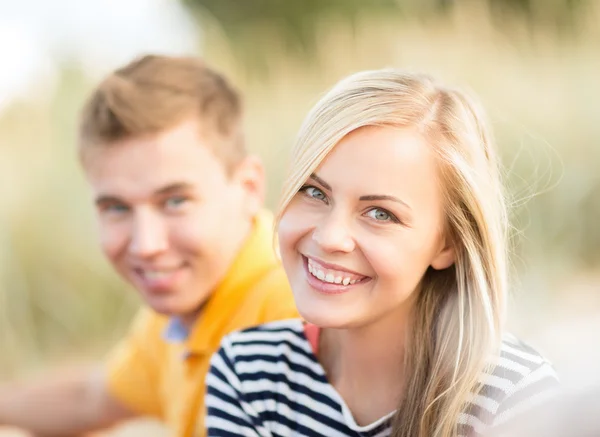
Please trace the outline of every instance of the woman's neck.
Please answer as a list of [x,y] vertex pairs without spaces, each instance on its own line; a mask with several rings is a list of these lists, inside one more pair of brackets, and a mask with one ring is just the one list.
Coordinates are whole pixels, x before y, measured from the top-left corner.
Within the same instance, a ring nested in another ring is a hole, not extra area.
[[391,313],[371,324],[357,328],[337,329],[323,329],[320,340],[319,359],[325,369],[330,382],[340,394],[352,412],[357,424],[364,426],[373,422],[397,409],[402,396],[404,384],[404,354],[408,323],[408,312],[405,309]]

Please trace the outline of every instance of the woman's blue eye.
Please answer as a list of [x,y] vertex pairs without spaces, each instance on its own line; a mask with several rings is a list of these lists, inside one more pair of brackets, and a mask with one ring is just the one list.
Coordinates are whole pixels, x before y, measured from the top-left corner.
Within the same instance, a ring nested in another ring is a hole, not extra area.
[[319,200],[325,200],[326,198],[325,194],[319,189],[313,186],[308,186],[303,189],[306,194],[310,197]]
[[387,211],[383,209],[379,208],[373,208],[367,212],[367,216],[368,216],[378,221],[389,221],[398,222],[398,219],[393,215]]

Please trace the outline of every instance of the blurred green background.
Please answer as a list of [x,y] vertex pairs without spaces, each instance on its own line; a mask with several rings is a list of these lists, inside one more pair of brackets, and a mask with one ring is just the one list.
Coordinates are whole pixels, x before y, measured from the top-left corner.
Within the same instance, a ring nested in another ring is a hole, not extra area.
[[78,108],[102,75],[139,54],[150,51],[199,54],[231,78],[244,94],[249,147],[265,159],[269,178],[269,207],[274,206],[287,163],[288,150],[304,115],[322,92],[345,75],[358,70],[393,66],[426,71],[477,93],[487,107],[494,125],[510,191],[513,228],[511,327],[553,359],[568,381],[576,381],[586,354],[575,366],[572,350],[591,354],[600,320],[600,96],[600,2],[579,0],[435,0],[218,0],[95,2],[61,0],[48,5],[38,0],[0,7],[0,167],[0,380],[24,377],[61,363],[100,358],[125,329],[139,301],[135,293],[114,274],[99,252],[91,199],[74,155]]

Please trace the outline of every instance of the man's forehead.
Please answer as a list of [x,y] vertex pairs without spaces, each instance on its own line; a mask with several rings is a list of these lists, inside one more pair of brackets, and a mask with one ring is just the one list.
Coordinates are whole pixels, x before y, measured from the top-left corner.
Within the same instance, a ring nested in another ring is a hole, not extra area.
[[93,165],[97,162],[110,161],[113,165],[115,161],[123,161],[127,163],[135,161],[143,161],[156,160],[180,163],[192,161],[197,165],[201,165],[205,161],[211,161],[216,159],[213,149],[212,139],[198,133],[197,123],[187,122],[167,130],[156,133],[125,137],[114,141],[92,145],[81,151],[84,158],[84,165]]
[[91,150],[84,163],[84,168],[87,178],[96,194],[107,193],[111,195],[124,197],[147,198],[161,191],[186,188],[201,191],[218,187],[227,177],[226,172],[221,162],[201,144],[181,142],[168,143],[141,139],[132,139],[118,144],[101,146],[95,151]]
[[135,184],[154,189],[181,182],[188,184],[211,184],[226,177],[226,172],[220,162],[200,156],[190,157],[177,154],[169,156],[151,156],[143,155],[138,159],[130,159],[123,157],[115,159],[105,156],[90,157],[84,167],[87,179],[94,185],[110,185]]

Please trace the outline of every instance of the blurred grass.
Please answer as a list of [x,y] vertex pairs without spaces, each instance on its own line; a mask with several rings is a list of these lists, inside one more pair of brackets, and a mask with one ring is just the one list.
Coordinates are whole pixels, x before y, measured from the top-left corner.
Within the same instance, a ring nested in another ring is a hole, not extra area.
[[[311,60],[288,53],[288,45],[270,30],[248,34],[246,43],[260,48],[267,76],[256,75],[241,67],[236,50],[216,21],[204,20],[205,57],[232,78],[245,94],[250,148],[265,159],[269,177],[268,205],[274,206],[287,162],[287,152],[304,115],[322,92],[344,75],[362,69],[392,66],[424,70],[478,92],[488,109],[498,137],[514,207],[513,214],[517,244],[514,251],[517,300],[527,304],[516,311],[512,322],[526,330],[534,330],[560,313],[562,299],[574,297],[579,279],[600,277],[600,178],[597,168],[600,161],[600,80],[600,21],[599,8],[591,9],[568,38],[552,30],[530,27],[526,18],[505,18],[500,29],[489,9],[468,1],[439,17],[401,19],[377,13],[359,15],[352,23],[330,16],[314,23],[316,47]],[[57,90],[47,98],[19,103],[0,114],[0,342],[4,350],[0,366],[0,379],[27,374],[61,360],[100,357],[124,329],[138,301],[134,292],[116,277],[99,252],[90,198],[74,155],[77,111],[93,84],[75,64],[66,64]],[[531,307],[537,308],[534,318],[526,312]]]

